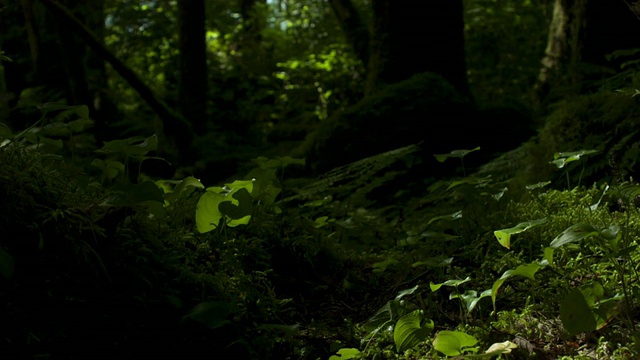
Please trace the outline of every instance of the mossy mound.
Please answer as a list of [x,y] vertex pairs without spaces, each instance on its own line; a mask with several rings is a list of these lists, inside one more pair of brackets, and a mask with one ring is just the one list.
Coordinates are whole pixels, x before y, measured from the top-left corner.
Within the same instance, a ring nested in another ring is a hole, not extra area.
[[537,159],[532,165],[529,174],[534,182],[565,175],[553,165],[549,164],[555,153],[584,150],[598,150],[599,153],[580,160],[569,166],[571,180],[574,185],[580,180],[585,183],[607,179],[621,180],[636,173],[636,164],[640,151],[640,107],[636,98],[612,92],[603,92],[594,94],[579,96],[559,103],[548,117],[544,126],[540,131],[537,144],[533,148],[533,159]]
[[473,112],[473,106],[466,98],[458,94],[450,84],[440,76],[430,73],[417,74],[406,81],[391,85],[365,98],[355,105],[333,116],[321,124],[316,131],[309,136],[298,151],[316,171],[323,171],[383,152],[423,141],[423,148],[438,152],[454,149],[463,144],[473,144],[470,138],[472,134],[463,135],[459,130],[472,127],[470,116]]

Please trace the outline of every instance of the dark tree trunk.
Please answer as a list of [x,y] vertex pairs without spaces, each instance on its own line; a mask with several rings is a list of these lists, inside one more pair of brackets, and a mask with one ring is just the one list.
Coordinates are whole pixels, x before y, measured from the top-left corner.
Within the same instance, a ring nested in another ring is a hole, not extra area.
[[469,91],[466,70],[464,43],[464,24],[462,0],[452,0],[429,2],[427,10],[417,11],[415,2],[410,0],[372,0],[374,19],[367,91],[371,92],[380,84],[394,83],[407,79],[413,75],[424,72],[435,72],[447,79],[461,94],[468,95]]
[[190,0],[186,1],[178,1],[178,12],[180,63],[179,96],[180,109],[182,113],[191,124],[196,133],[202,134],[206,131],[207,109],[207,81],[205,15],[205,5],[204,0]]
[[181,154],[189,153],[192,148],[193,135],[190,124],[179,114],[177,114],[158,98],[148,86],[139,78],[137,74],[124,64],[105,48],[101,42],[77,19],[65,8],[58,3],[52,0],[39,0],[50,12],[64,21],[71,31],[80,38],[99,56],[109,63],[118,74],[124,78],[158,116],[164,125],[164,131],[166,135],[171,137],[175,143]]
[[633,35],[640,30],[640,24],[638,20],[623,1],[599,0],[555,0],[553,15],[549,30],[548,42],[538,80],[534,88],[534,102],[541,103],[556,87],[563,89],[564,94],[576,94],[595,89],[595,82],[603,79],[619,69],[620,61],[608,61],[606,56],[616,50],[636,48],[640,46],[640,41]]
[[369,45],[370,32],[351,0],[329,0],[330,4],[339,22],[342,29],[356,56],[363,64],[366,69],[369,65],[369,56],[370,52]]

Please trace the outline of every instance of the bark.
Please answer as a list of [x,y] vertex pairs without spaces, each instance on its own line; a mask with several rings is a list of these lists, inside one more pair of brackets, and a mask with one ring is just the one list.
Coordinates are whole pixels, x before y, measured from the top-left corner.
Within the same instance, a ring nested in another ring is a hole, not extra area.
[[363,64],[366,69],[369,65],[369,44],[370,32],[351,0],[329,0],[330,4],[333,10],[335,15],[338,20],[342,30],[351,46],[356,56]]
[[607,56],[616,50],[636,48],[638,44],[634,36],[640,25],[623,1],[597,0],[555,0],[552,20],[550,24],[547,46],[537,82],[534,88],[534,102],[541,104],[556,87],[562,88],[565,93],[580,93],[597,88],[597,83],[619,69],[621,60],[608,61]]
[[65,20],[70,29],[88,45],[97,54],[108,62],[118,74],[124,78],[158,116],[163,123],[165,134],[171,134],[176,144],[180,150],[190,149],[192,144],[193,136],[190,124],[186,121],[178,114],[174,113],[167,105],[155,96],[153,92],[137,75],[137,74],[124,64],[105,48],[101,42],[80,22],[65,8],[53,0],[39,0],[51,13]]
[[33,6],[33,0],[21,0],[22,7],[25,21],[25,27],[28,37],[32,63],[34,70],[38,61],[39,49],[39,39],[37,31],[36,23]]
[[407,79],[413,75],[424,72],[432,72],[444,76],[461,94],[470,95],[467,79],[464,46],[464,25],[462,0],[453,0],[430,2],[427,11],[416,11],[414,0],[372,0],[374,19],[367,89],[369,94],[382,83],[394,83]]
[[205,16],[205,7],[204,0],[191,0],[187,1],[178,1],[179,48],[180,54],[179,102],[182,113],[191,124],[196,133],[203,134],[206,130],[205,126],[207,117],[207,79]]

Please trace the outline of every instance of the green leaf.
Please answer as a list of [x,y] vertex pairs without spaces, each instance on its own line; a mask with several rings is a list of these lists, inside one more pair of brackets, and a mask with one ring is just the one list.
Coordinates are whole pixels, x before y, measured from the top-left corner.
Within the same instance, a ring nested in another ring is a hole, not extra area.
[[458,211],[452,214],[437,216],[431,219],[427,224],[427,226],[436,221],[443,220],[448,220],[452,221],[461,219],[462,217],[462,211]]
[[555,249],[560,247],[566,244],[575,242],[580,241],[590,236],[599,235],[599,232],[593,225],[580,223],[572,226],[566,229],[563,233],[558,236],[551,242],[550,247]]
[[440,331],[437,335],[433,342],[433,348],[447,356],[456,356],[461,355],[466,351],[477,352],[478,348],[471,348],[477,344],[477,339],[472,336],[462,332],[452,331]]
[[493,305],[495,311],[495,303],[498,292],[500,288],[507,279],[514,276],[522,276],[534,281],[534,276],[537,271],[541,268],[546,266],[550,263],[545,259],[540,262],[533,262],[529,264],[521,265],[514,269],[505,271],[501,277],[493,283],[491,294]]
[[466,313],[470,314],[476,306],[480,299],[491,296],[492,292],[492,289],[487,289],[478,296],[477,291],[473,290],[468,290],[463,294],[450,293],[450,300],[453,299],[458,298],[462,301],[465,306]]
[[406,303],[402,300],[390,300],[376,312],[364,325],[365,329],[372,335],[382,330],[391,330],[394,322],[400,317],[406,314]]
[[419,288],[419,285],[417,285],[411,288],[399,291],[396,297],[395,296],[395,300],[399,300],[405,296],[414,294]]
[[352,348],[345,348],[338,350],[337,355],[334,355],[330,356],[329,360],[343,360],[355,358],[359,356],[360,352],[358,349]]
[[564,327],[570,335],[596,330],[597,326],[596,320],[589,306],[582,293],[578,288],[573,288],[560,304],[560,317]]
[[569,163],[574,161],[578,161],[583,156],[598,153],[598,150],[583,150],[579,151],[554,153],[554,160],[550,162],[555,165],[559,168],[563,168]]
[[141,137],[134,137],[122,140],[117,140],[105,142],[102,148],[96,151],[96,152],[108,154],[117,154],[132,157],[141,156],[145,155],[149,152],[157,149],[158,140],[155,134],[147,138]]
[[425,340],[429,334],[434,330],[434,321],[425,319],[423,310],[416,310],[401,317],[396,324],[394,330],[394,340],[397,352],[403,352],[414,347]]
[[283,168],[289,165],[298,165],[305,166],[305,159],[297,159],[286,156],[284,157],[278,157],[274,159],[269,159],[265,157],[259,157],[251,161],[255,162],[262,169],[278,169]]
[[430,288],[432,292],[433,292],[437,291],[440,287],[445,286],[452,286],[456,287],[471,280],[471,279],[472,278],[468,277],[463,280],[448,280],[444,282],[439,284],[434,284],[432,281],[430,284]]
[[546,217],[541,219],[535,220],[521,223],[511,228],[498,230],[494,231],[494,235],[495,235],[499,243],[505,248],[510,249],[511,244],[510,240],[512,235],[518,234],[528,230],[536,226],[543,224],[547,222]]
[[452,151],[448,154],[435,154],[434,156],[437,160],[439,162],[443,162],[447,160],[449,158],[462,158],[472,152],[474,152],[480,150],[480,146],[470,150],[454,150]]
[[245,188],[240,188],[232,194],[232,198],[237,200],[237,205],[230,201],[224,201],[218,205],[219,211],[233,220],[238,220],[246,217],[251,215],[253,210],[251,193]]
[[253,180],[238,180],[223,187],[210,187],[199,199],[196,209],[196,225],[199,232],[204,233],[213,230],[218,227],[220,220],[224,219],[227,225],[231,227],[248,224],[251,218],[252,200],[250,193],[253,189]]

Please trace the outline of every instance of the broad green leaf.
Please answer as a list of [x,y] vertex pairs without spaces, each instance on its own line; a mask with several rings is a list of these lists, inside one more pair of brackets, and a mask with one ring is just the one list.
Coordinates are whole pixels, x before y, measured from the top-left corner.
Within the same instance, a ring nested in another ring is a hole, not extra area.
[[596,330],[597,326],[596,319],[582,293],[578,288],[573,288],[560,304],[560,317],[566,331],[571,335]]
[[359,356],[360,352],[358,349],[352,348],[345,348],[338,350],[337,355],[334,355],[330,356],[329,360],[345,360],[355,358]]
[[200,233],[204,233],[216,229],[221,219],[225,219],[227,226],[234,227],[240,225],[246,225],[250,221],[251,215],[252,199],[249,193],[253,190],[253,180],[238,180],[223,187],[210,187],[200,198],[196,210],[196,222],[197,228]]
[[427,224],[428,227],[431,224],[436,221],[443,220],[448,220],[452,221],[461,219],[462,217],[462,211],[457,211],[457,212],[450,214],[445,215],[437,216],[431,219]]
[[462,280],[448,280],[444,282],[439,284],[434,284],[432,281],[430,284],[430,288],[432,292],[433,292],[437,291],[440,287],[445,286],[452,286],[456,287],[471,280],[471,279],[472,278],[468,277]]
[[252,198],[249,192],[246,188],[240,188],[232,193],[231,197],[237,200],[237,204],[231,201],[224,201],[219,204],[218,207],[221,213],[227,216],[233,220],[239,220],[251,215],[253,209],[252,202]]
[[397,352],[403,352],[414,347],[425,340],[429,334],[434,330],[434,321],[425,319],[423,310],[416,310],[399,318],[394,329],[394,340]]
[[572,226],[566,229],[562,234],[557,237],[551,242],[550,247],[555,249],[560,247],[566,244],[575,242],[580,241],[590,236],[599,235],[599,232],[593,225],[580,223]]
[[224,216],[220,211],[218,206],[222,201],[226,200],[225,196],[215,191],[206,191],[200,198],[196,207],[196,224],[198,232],[205,233],[213,230],[217,228],[220,221]]
[[541,219],[535,220],[521,223],[511,228],[498,230],[494,231],[494,235],[495,235],[499,243],[505,248],[510,249],[511,241],[510,243],[511,236],[528,230],[536,226],[543,224],[547,222],[546,217]]
[[453,260],[453,257],[438,256],[436,257],[432,257],[412,264],[412,267],[425,266],[434,268],[447,266],[451,264]]
[[568,163],[579,160],[583,156],[600,152],[596,150],[583,150],[579,151],[554,153],[554,160],[549,163],[556,165],[559,169],[565,167]]
[[11,279],[13,275],[14,269],[14,258],[1,247],[0,248],[0,274],[7,279]]
[[541,268],[546,266],[550,263],[545,259],[540,262],[533,262],[529,264],[521,265],[514,269],[505,271],[501,277],[493,283],[491,294],[493,305],[495,311],[495,303],[498,292],[500,288],[507,279],[514,276],[522,276],[534,281],[534,276],[537,271]]
[[452,151],[448,154],[435,154],[434,157],[438,160],[436,161],[443,162],[445,161],[449,158],[462,158],[472,152],[474,152],[480,150],[480,146],[470,150],[454,150]]
[[477,352],[477,348],[472,347],[477,344],[477,339],[472,336],[462,332],[452,331],[440,331],[436,336],[433,342],[433,348],[447,356],[457,356],[461,355],[466,351]]

